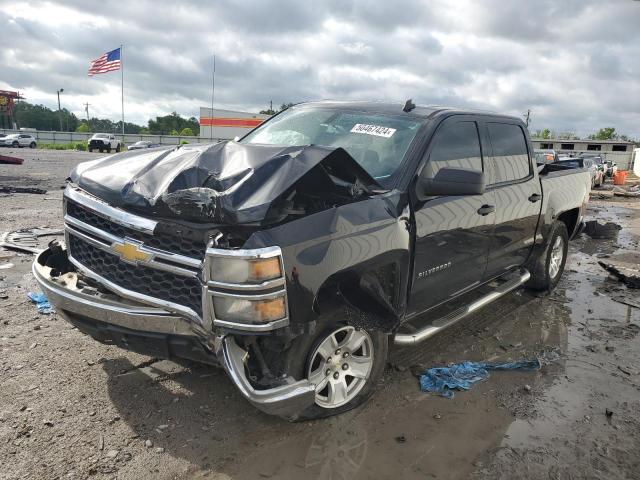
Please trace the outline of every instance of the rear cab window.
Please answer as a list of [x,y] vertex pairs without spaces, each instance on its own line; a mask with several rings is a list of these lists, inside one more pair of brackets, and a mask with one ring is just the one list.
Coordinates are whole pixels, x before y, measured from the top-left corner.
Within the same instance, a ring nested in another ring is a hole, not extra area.
[[522,128],[516,124],[492,122],[487,122],[486,124],[492,151],[492,155],[491,159],[494,165],[493,184],[516,182],[526,179],[532,174],[526,138]]

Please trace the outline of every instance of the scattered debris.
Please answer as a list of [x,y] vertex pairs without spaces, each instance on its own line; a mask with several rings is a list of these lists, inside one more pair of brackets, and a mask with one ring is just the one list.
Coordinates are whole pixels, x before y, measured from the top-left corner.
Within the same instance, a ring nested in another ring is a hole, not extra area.
[[616,266],[599,261],[598,264],[608,272],[622,282],[629,288],[638,289],[640,288],[640,271],[625,267],[621,266]]
[[611,418],[613,415],[613,411],[609,410],[610,409],[605,409],[605,414],[607,418]]
[[615,195],[613,191],[607,191],[599,190],[595,191],[593,190],[591,191],[590,192],[590,197],[595,198],[602,199],[606,199],[611,198]]
[[531,392],[532,388],[530,385],[526,384],[525,384],[523,388],[525,392]]
[[422,391],[439,393],[442,397],[453,398],[454,394],[454,390],[468,390],[474,384],[489,377],[488,370],[537,370],[541,368],[540,360],[536,359],[534,360],[525,360],[513,362],[501,363],[471,362],[467,361],[445,367],[430,368],[420,376],[420,386]]
[[4,185],[0,185],[0,193],[19,193],[42,194],[46,194],[47,190],[35,187],[20,187]]
[[22,165],[24,161],[25,160],[21,158],[2,155],[0,155],[0,164],[7,164]]
[[608,222],[604,224],[599,223],[596,219],[585,223],[584,233],[590,237],[594,239],[613,239],[617,238],[618,233],[622,228],[621,226],[613,222]]
[[27,229],[22,229],[10,232],[7,232],[0,234],[0,246],[11,249],[37,254],[43,251],[43,249],[38,248],[38,242],[37,238],[44,236],[62,235],[65,232],[61,229],[35,228],[31,228]]
[[152,440],[148,439],[147,439],[144,444],[146,448],[151,448],[153,447],[153,443]]
[[45,295],[42,293],[29,292],[27,295],[30,300],[35,304],[37,308],[39,313],[44,314],[50,314],[54,312],[53,308]]
[[631,374],[632,373],[628,370],[620,366],[617,366],[618,370],[619,370],[623,373],[630,376]]
[[3,269],[7,269],[11,268],[15,266],[13,263],[7,262],[8,263],[4,263],[0,264],[0,270]]
[[115,458],[118,456],[119,452],[118,450],[111,450],[107,452],[106,455],[107,458]]
[[405,443],[406,441],[406,437],[403,435],[395,437],[395,440],[399,443]]
[[633,300],[628,298],[624,296],[615,296],[610,298],[615,301],[635,308],[640,308],[640,301]]
[[613,192],[615,196],[628,197],[640,197],[640,192],[632,189],[626,190],[625,189],[618,186],[614,186],[613,191]]
[[104,448],[104,436],[101,434],[100,434],[98,442],[98,448],[99,450],[103,450]]

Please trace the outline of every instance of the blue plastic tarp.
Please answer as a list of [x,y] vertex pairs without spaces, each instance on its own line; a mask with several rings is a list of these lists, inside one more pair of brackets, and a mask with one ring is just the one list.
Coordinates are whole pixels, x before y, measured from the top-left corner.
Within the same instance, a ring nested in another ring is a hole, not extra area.
[[474,384],[489,377],[489,370],[539,370],[541,366],[539,359],[502,363],[473,362],[467,361],[445,367],[431,368],[427,370],[419,377],[421,390],[425,392],[434,392],[451,399],[454,395],[454,390],[469,390],[473,384]]
[[50,314],[54,312],[53,308],[49,302],[45,294],[41,293],[29,292],[27,295],[30,300],[35,304],[39,313],[44,314]]

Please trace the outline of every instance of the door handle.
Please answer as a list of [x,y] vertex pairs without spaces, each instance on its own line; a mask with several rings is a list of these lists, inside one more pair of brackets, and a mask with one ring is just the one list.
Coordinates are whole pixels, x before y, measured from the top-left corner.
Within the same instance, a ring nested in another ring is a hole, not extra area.
[[483,216],[485,216],[495,211],[495,206],[491,205],[486,205],[486,204],[482,206],[477,210],[477,213]]
[[534,203],[540,200],[543,197],[539,194],[535,193],[528,197],[528,199],[529,201],[533,203]]

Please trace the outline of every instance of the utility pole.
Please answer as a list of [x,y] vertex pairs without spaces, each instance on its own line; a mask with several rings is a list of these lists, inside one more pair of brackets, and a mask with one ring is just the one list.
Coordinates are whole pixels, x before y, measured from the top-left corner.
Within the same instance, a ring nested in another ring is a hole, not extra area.
[[273,111],[273,102],[271,99],[270,104],[270,109],[269,109],[272,113]]
[[90,104],[88,102],[84,104],[85,108],[86,115],[87,119],[87,125],[89,125],[89,108]]
[[60,131],[63,131],[62,116],[61,106],[60,101],[60,93],[64,92],[64,89],[62,88],[58,90],[57,89],[58,108],[59,117],[60,127]]
[[210,137],[210,141],[214,140],[213,139],[213,130],[214,124],[213,126],[214,109],[215,87],[215,82],[216,60],[216,56],[214,52],[213,56],[212,79],[211,103],[211,116]]
[[527,127],[529,126],[530,118],[530,109],[528,109],[526,114],[524,115]]

